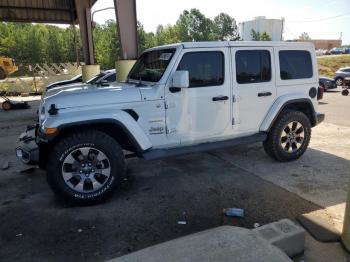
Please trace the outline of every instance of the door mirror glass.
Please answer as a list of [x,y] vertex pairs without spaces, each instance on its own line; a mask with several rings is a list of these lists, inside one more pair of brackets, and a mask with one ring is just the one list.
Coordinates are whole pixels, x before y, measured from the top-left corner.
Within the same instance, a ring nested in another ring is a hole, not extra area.
[[172,79],[173,82],[172,87],[181,88],[188,88],[189,86],[189,72],[187,71],[178,71],[174,72]]

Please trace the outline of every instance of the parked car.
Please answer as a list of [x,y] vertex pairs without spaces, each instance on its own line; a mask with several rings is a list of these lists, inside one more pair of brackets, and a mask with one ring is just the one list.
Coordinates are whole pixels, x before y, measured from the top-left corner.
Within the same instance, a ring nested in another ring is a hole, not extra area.
[[338,87],[337,86],[335,80],[332,78],[327,77],[323,76],[320,76],[319,79],[319,86],[323,88],[325,92],[326,91],[330,89],[334,89]]
[[295,160],[302,156],[310,142],[312,128],[324,120],[324,114],[317,112],[318,103],[317,98],[318,73],[314,46],[309,43],[263,42],[222,42],[198,42],[182,43],[153,48],[146,51],[141,55],[129,73],[127,81],[123,83],[117,82],[111,83],[108,87],[101,85],[91,85],[48,92],[43,96],[39,108],[38,125],[29,128],[20,138],[20,145],[16,151],[17,156],[26,164],[37,164],[46,171],[49,184],[57,195],[77,204],[88,204],[103,200],[113,192],[125,175],[126,166],[125,157],[136,156],[148,160],[157,159],[263,141],[263,146],[267,154],[278,161],[282,162]]
[[342,53],[346,54],[350,54],[350,48],[344,48],[344,52]]
[[116,81],[116,69],[111,69],[102,72],[94,77],[87,81],[87,84],[95,84],[108,83]]
[[330,50],[330,54],[334,55],[337,54],[343,54],[343,49],[341,48],[333,48]]
[[[89,84],[96,84],[104,82],[107,83],[116,81],[116,70],[114,69],[109,69],[111,70],[102,71],[97,75],[92,78],[85,83]],[[75,84],[81,84],[83,80],[81,74],[79,74],[71,79],[57,82],[51,84],[46,87],[46,90],[48,90],[62,86],[65,86]]]
[[343,85],[343,81],[345,77],[349,77],[350,75],[350,67],[343,67],[345,68],[340,68],[337,72],[336,70],[336,75],[334,79],[335,79],[337,86],[341,86]]
[[78,83],[81,83],[83,81],[82,78],[82,74],[79,74],[77,75],[72,78],[68,80],[59,81],[52,83],[47,86],[46,85],[46,90],[49,90],[56,87],[66,85]]

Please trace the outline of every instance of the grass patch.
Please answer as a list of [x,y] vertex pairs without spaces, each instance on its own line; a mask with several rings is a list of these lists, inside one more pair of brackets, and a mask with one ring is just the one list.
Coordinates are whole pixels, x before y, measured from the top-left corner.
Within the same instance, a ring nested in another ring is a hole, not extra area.
[[335,56],[327,56],[319,57],[317,58],[319,70],[319,75],[327,76],[330,77],[334,77],[336,72],[339,68],[344,67],[350,66],[350,55],[339,55]]

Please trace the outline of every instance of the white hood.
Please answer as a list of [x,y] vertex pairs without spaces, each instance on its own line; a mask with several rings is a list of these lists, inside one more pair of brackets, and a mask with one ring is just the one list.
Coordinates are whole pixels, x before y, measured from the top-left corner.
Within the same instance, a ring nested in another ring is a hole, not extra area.
[[141,94],[139,89],[132,84],[114,82],[109,84],[109,86],[100,86],[85,84],[75,84],[54,88],[46,92],[43,96],[43,102],[47,105],[55,104],[58,109],[66,108],[79,107],[93,105],[101,105],[112,104],[141,101]]

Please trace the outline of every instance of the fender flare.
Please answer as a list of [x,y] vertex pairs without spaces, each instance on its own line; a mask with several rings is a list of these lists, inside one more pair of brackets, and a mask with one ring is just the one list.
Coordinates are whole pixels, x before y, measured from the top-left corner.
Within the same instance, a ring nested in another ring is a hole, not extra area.
[[299,98],[296,98],[288,99],[281,97],[275,101],[273,105],[271,106],[262,123],[259,130],[263,132],[268,132],[269,130],[272,126],[281,112],[286,106],[297,103],[306,103],[311,110],[312,116],[311,123],[313,127],[317,124],[316,113],[314,106],[310,98],[306,97],[302,97],[301,99],[299,95]]
[[122,110],[119,110],[108,116],[104,114],[98,112],[90,115],[86,110],[83,114],[79,112],[60,113],[56,116],[67,114],[67,117],[58,118],[56,117],[49,118],[42,124],[46,127],[55,127],[59,130],[58,134],[62,130],[76,126],[95,124],[112,124],[117,126],[123,130],[127,135],[130,139],[133,144],[139,152],[145,151],[151,148],[152,144],[147,136],[139,125],[131,115],[126,112]]

